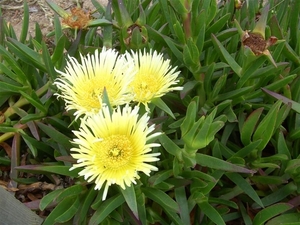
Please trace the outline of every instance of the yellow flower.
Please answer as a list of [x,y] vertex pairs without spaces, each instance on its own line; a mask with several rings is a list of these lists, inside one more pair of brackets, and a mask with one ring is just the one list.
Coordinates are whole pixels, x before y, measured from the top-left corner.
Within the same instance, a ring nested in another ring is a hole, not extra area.
[[128,84],[132,81],[134,74],[134,66],[132,62],[126,60],[124,56],[119,56],[115,50],[103,48],[99,53],[97,49],[93,55],[81,56],[81,62],[80,64],[76,58],[70,57],[66,67],[66,72],[57,71],[61,76],[55,80],[54,84],[56,85],[61,92],[61,94],[55,94],[57,95],[65,100],[67,110],[76,110],[74,114],[77,118],[82,115],[86,115],[88,116],[99,112],[103,105],[102,98],[104,89],[106,90],[111,104],[112,106],[121,105],[130,102],[132,99],[131,95],[128,91]]
[[168,92],[174,90],[182,90],[182,87],[176,87],[173,85],[177,85],[178,81],[177,78],[180,72],[179,71],[175,72],[177,67],[172,68],[170,64],[170,60],[164,60],[162,54],[158,54],[156,51],[148,53],[144,49],[144,52],[140,51],[136,53],[132,52],[132,54],[127,52],[126,55],[127,59],[133,59],[135,64],[136,73],[133,80],[130,85],[130,88],[134,96],[134,101],[144,104],[147,108],[147,104],[153,100],[153,99],[158,98],[164,95]]
[[136,184],[135,180],[139,178],[138,172],[140,171],[149,176],[150,172],[159,170],[154,166],[147,163],[157,161],[160,153],[151,153],[151,148],[161,146],[157,143],[146,143],[151,139],[159,135],[160,133],[149,134],[154,130],[154,125],[148,127],[149,116],[145,114],[139,119],[138,113],[139,109],[137,106],[133,109],[126,104],[123,108],[117,107],[111,115],[108,107],[104,107],[99,113],[92,116],[81,119],[81,128],[77,131],[73,131],[77,138],[73,142],[79,146],[71,149],[73,158],[77,159],[77,164],[73,165],[72,169],[84,167],[79,175],[89,182],[94,181],[96,185],[95,189],[100,189],[105,185],[103,196],[104,201],[106,198],[108,189],[111,184],[116,184],[120,186],[124,189],[132,183]]

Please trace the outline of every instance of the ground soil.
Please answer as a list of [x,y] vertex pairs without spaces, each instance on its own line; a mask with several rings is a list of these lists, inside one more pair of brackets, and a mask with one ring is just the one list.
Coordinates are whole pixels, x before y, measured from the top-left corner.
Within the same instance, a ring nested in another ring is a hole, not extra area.
[[[34,36],[35,28],[35,24],[38,23],[42,30],[43,34],[46,34],[53,30],[53,21],[54,13],[52,9],[51,10],[45,0],[27,0],[29,7],[29,30],[28,35]],[[0,5],[4,19],[13,27],[18,37],[21,31],[23,22],[23,0],[0,0]],[[75,0],[67,0],[69,1],[61,0],[50,0],[55,3],[67,11],[76,6],[78,2]],[[83,9],[89,11],[94,12],[95,8],[90,0],[81,0]],[[107,0],[97,0],[104,5],[106,5]]]

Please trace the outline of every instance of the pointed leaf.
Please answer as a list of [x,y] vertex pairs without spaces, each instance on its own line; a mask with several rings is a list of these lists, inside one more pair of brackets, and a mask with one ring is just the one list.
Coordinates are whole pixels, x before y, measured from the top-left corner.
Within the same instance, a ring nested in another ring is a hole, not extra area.
[[51,204],[58,195],[62,192],[63,192],[64,189],[59,189],[55,190],[49,193],[41,199],[39,206],[40,210],[42,211],[47,208],[47,206]]
[[91,218],[89,222],[89,225],[96,225],[101,224],[102,221],[108,216],[117,208],[125,202],[125,200],[123,196],[119,194],[120,195],[116,195],[110,198],[105,200],[96,211]]
[[46,125],[40,122],[37,122],[38,127],[50,137],[55,141],[60,144],[64,146],[65,148],[70,149],[74,146],[70,143],[70,141],[71,139],[65,135],[49,125]]
[[199,192],[201,193],[198,193],[191,196],[195,199],[195,200],[199,206],[200,210],[215,224],[221,225],[225,225],[225,223],[219,212],[211,205],[208,202],[208,198],[203,195],[203,193]]
[[261,107],[253,111],[247,118],[244,123],[240,132],[241,134],[241,140],[242,142],[245,146],[250,144],[251,143],[251,139],[255,128],[257,125],[259,119],[262,113],[264,108]]
[[239,76],[241,76],[241,73],[242,69],[234,59],[227,51],[224,47],[214,35],[212,35],[212,40],[216,50],[219,54],[223,56],[224,60],[228,63],[234,72]]
[[64,199],[65,197],[75,195],[79,195],[82,191],[83,193],[84,188],[81,184],[78,184],[74,185],[64,189],[64,191],[59,194],[56,198],[57,201],[60,201]]
[[138,209],[136,195],[134,187],[134,185],[133,185],[128,186],[130,187],[126,186],[125,190],[120,187],[121,192],[128,206],[131,210],[136,218],[139,218],[138,213]]
[[233,182],[242,190],[251,198],[259,205],[262,207],[264,207],[264,206],[261,200],[256,192],[247,180],[240,175],[241,174],[235,173],[227,173],[226,176]]
[[164,192],[160,190],[155,188],[148,187],[146,188],[141,188],[143,193],[149,198],[156,202],[159,205],[163,208],[164,208],[166,212],[171,211],[175,212],[179,212],[179,205],[168,195]]
[[267,144],[270,140],[273,134],[276,127],[275,128],[278,113],[281,103],[281,101],[278,101],[272,106],[268,113],[263,119],[258,126],[254,134],[253,135],[253,141],[260,139],[262,140],[261,144],[258,147],[259,151],[260,150],[264,149]]
[[172,111],[164,101],[160,98],[155,98],[157,99],[154,99],[150,102],[152,103],[156,106],[161,109],[169,115],[174,119],[175,119],[175,117]]
[[188,202],[186,194],[185,187],[178,187],[180,188],[175,188],[175,194],[176,202],[178,202],[179,207],[180,211],[180,215],[182,222],[186,225],[192,224],[190,222],[190,213],[188,205]]
[[281,95],[277,93],[266,89],[267,88],[262,88],[263,91],[269,95],[277,99],[282,101],[285,104],[291,104],[291,108],[297,112],[298,113],[300,113],[300,103],[299,103],[287,98],[286,97]]
[[[74,216],[77,212],[79,208],[81,203],[79,199],[79,196],[73,196],[74,199],[75,197],[75,201],[72,202],[64,212],[63,210],[63,213],[55,219],[55,222],[60,223],[64,223],[68,221],[72,218],[74,217]],[[68,197],[66,199],[70,198],[72,197]]]
[[176,145],[166,134],[163,134],[159,136],[159,140],[164,149],[169,153],[175,156],[176,156],[180,155],[181,151],[181,148]]
[[83,224],[83,222],[88,216],[88,212],[91,207],[91,205],[95,198],[98,192],[97,190],[94,190],[94,186],[93,185],[84,197],[84,201],[81,204],[81,208],[80,208],[78,213],[75,215],[73,223],[76,224]]
[[79,172],[82,170],[78,168],[77,168],[71,171],[70,170],[71,167],[69,166],[57,165],[26,165],[24,166],[20,166],[16,167],[16,169],[22,171],[32,173],[51,173],[63,175],[73,177],[77,177]]
[[270,219],[293,208],[293,205],[286,203],[277,203],[262,210],[257,213],[253,220],[253,225],[262,225]]
[[34,91],[33,93],[32,91],[31,95],[28,94],[22,91],[20,91],[21,95],[29,101],[27,102],[29,102],[38,109],[42,112],[46,114],[47,113],[47,109],[46,109],[44,104],[42,103]]
[[244,173],[251,173],[251,174],[255,173],[255,171],[244,168],[222,160],[211,156],[199,153],[197,153],[196,156],[196,162],[200,165],[206,167],[212,168],[213,169],[227,171],[231,172]]
[[[78,208],[75,204],[75,208],[70,211],[71,214],[64,215],[65,212],[68,212],[69,207],[73,205],[76,201],[79,201],[78,198],[78,196],[69,196],[62,201],[51,211],[50,215],[48,215],[43,223],[45,225],[51,225],[55,224],[56,219],[62,216],[62,218],[70,217],[70,215],[72,219],[73,215],[73,213],[75,214],[76,212]],[[77,203],[78,206],[78,202]],[[75,213],[74,212],[75,210]]]

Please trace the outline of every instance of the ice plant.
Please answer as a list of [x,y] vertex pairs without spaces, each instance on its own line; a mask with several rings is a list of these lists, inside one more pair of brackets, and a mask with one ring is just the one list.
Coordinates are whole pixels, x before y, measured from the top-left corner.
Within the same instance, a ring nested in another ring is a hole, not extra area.
[[139,119],[139,107],[132,108],[126,105],[122,109],[118,107],[110,114],[108,107],[104,107],[99,113],[87,118],[81,119],[81,128],[77,131],[73,131],[76,137],[73,142],[79,147],[71,148],[72,156],[77,160],[77,164],[73,165],[72,169],[77,168],[83,168],[79,175],[89,182],[95,181],[95,189],[100,189],[104,186],[103,200],[105,200],[107,195],[108,189],[112,184],[117,184],[123,189],[137,182],[134,180],[139,179],[139,170],[149,176],[150,172],[158,170],[155,166],[148,164],[148,163],[160,160],[156,157],[161,153],[151,153],[151,148],[161,146],[156,143],[148,143],[148,141],[161,133],[151,133],[154,129],[154,125],[148,126],[149,115],[145,114]]
[[158,54],[156,51],[148,53],[144,50],[143,52],[140,50],[137,52],[126,53],[128,59],[133,59],[135,64],[136,73],[133,80],[130,85],[130,89],[134,95],[133,98],[134,101],[144,104],[147,109],[147,104],[153,100],[153,99],[158,98],[166,94],[167,92],[175,90],[182,90],[182,87],[177,87],[178,82],[177,78],[180,72],[176,71],[176,67],[172,68],[170,64],[170,60],[165,60],[162,54]]
[[133,68],[133,64],[125,60],[124,56],[120,56],[115,50],[103,48],[100,53],[97,49],[94,54],[89,54],[86,56],[81,56],[81,62],[80,64],[76,58],[70,57],[66,67],[65,72],[59,71],[57,72],[61,75],[54,83],[62,93],[55,94],[57,95],[65,100],[67,110],[75,110],[74,114],[77,118],[82,115],[89,115],[97,113],[103,107],[102,97],[104,89],[106,90],[111,104],[113,106],[124,104],[131,101],[131,96],[128,92],[127,87],[133,78],[134,74]]

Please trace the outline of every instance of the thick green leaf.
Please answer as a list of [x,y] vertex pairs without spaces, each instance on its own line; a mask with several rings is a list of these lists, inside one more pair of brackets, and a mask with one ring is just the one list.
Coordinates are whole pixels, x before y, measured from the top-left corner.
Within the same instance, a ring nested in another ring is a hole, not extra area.
[[1,157],[0,155],[0,165],[9,166],[11,164],[11,160],[5,157]]
[[187,109],[185,118],[184,119],[181,126],[182,136],[186,135],[193,126],[194,125],[197,113],[199,101],[199,97],[195,97],[189,104]]
[[143,193],[149,198],[151,199],[160,205],[166,212],[171,211],[175,212],[179,212],[179,205],[168,195],[164,192],[158,189],[149,187],[145,187],[147,188],[141,188]]
[[[27,85],[29,84],[25,81],[27,80],[26,76],[16,63],[15,61],[11,60],[9,60],[11,59],[6,57],[6,61],[8,61],[8,63],[11,68],[10,68],[6,65],[2,63],[0,63],[0,68],[1,72],[5,73],[5,75],[6,75],[12,79],[23,85]],[[0,49],[1,51],[1,47]]]
[[57,201],[60,201],[64,199],[65,197],[75,195],[79,195],[82,191],[83,193],[84,188],[81,184],[78,184],[74,185],[64,189],[64,191],[59,194],[56,198]]
[[70,171],[71,166],[55,165],[26,165],[24,166],[20,166],[16,167],[16,169],[22,171],[32,173],[42,173],[40,174],[47,173],[52,173],[57,174],[74,177],[77,177],[79,172],[82,170],[78,168]]
[[211,34],[215,34],[219,32],[221,29],[221,28],[225,26],[229,19],[231,15],[229,13],[227,14],[226,14],[213,23],[210,27],[207,28],[205,32],[206,38],[207,39],[209,38]]
[[55,190],[49,193],[41,199],[39,206],[40,210],[42,211],[53,202],[60,193],[64,191],[64,189],[58,189],[56,190]]
[[[43,223],[45,225],[51,225],[55,224],[56,219],[60,218],[64,220],[68,218],[68,217],[72,218],[78,209],[80,203],[78,199],[80,197],[78,196],[70,196],[68,197],[67,197],[62,201],[51,211],[50,215],[48,215]],[[70,206],[73,206],[74,205],[73,209],[72,207],[70,210]],[[69,214],[64,214],[67,212]]]
[[248,155],[252,153],[251,152],[255,151],[257,146],[260,144],[261,140],[256,140],[258,141],[255,141],[250,144],[239,150],[234,154],[230,157],[234,158],[238,157],[239,158],[244,158]]
[[20,91],[21,95],[29,101],[27,102],[29,102],[38,109],[42,112],[46,114],[47,113],[47,109],[46,109],[44,104],[42,103],[38,97],[35,92],[31,92],[31,95],[28,94],[22,91]]
[[128,186],[130,187],[126,186],[125,190],[120,187],[120,190],[128,206],[131,210],[136,218],[139,218],[138,211],[137,201],[136,196],[134,185],[132,185]]
[[213,206],[208,203],[208,199],[201,193],[197,193],[199,194],[195,194],[192,196],[199,206],[200,210],[215,224],[221,225],[225,225],[225,223],[223,219],[219,213]]
[[237,89],[232,91],[227,92],[227,93],[220,94],[213,100],[218,101],[223,101],[228,99],[232,99],[243,96],[244,95],[247,93],[249,93],[253,88],[251,85],[250,87],[246,87]]
[[[292,82],[296,77],[295,75],[291,75],[282,79],[280,79],[264,87],[266,89],[270,90],[275,91],[284,87],[288,84]],[[262,90],[260,89],[256,91],[249,94],[245,96],[245,99],[253,99],[258,98],[262,96]]]
[[267,144],[270,140],[276,128],[275,126],[279,109],[281,105],[281,102],[279,101],[272,106],[268,113],[259,124],[256,129],[256,130],[253,135],[253,141],[255,141],[261,139],[262,141],[260,144],[257,148],[260,150],[264,149]]
[[213,88],[211,95],[211,97],[214,101],[217,98],[222,89],[224,89],[224,88],[226,84],[227,78],[227,74],[223,74],[223,75],[219,77]]
[[57,13],[60,17],[65,18],[69,16],[69,14],[62,8],[50,0],[46,0],[46,2],[51,9]]
[[84,199],[81,203],[81,207],[78,212],[75,216],[73,222],[76,224],[83,224],[83,220],[84,221],[87,219],[88,215],[88,211],[90,210],[92,202],[93,202],[98,192],[99,191],[94,190],[94,186],[91,186],[88,192],[84,195]]
[[163,148],[170,154],[175,156],[179,156],[180,155],[182,150],[181,149],[181,148],[176,145],[166,134],[163,134],[159,136],[159,140]]
[[172,111],[168,106],[161,98],[157,98],[155,99],[154,99],[150,102],[152,103],[156,106],[161,109],[169,115],[174,119],[175,119],[175,117]]
[[270,219],[276,216],[293,208],[293,205],[286,203],[277,203],[262,210],[257,213],[253,220],[253,225],[262,225]]
[[265,225],[296,225],[300,223],[300,215],[297,211],[297,213],[288,213],[280,215],[268,221]]
[[185,37],[185,35],[182,27],[180,23],[178,22],[180,21],[175,21],[177,22],[173,25],[174,29],[175,34],[176,32],[176,37],[178,38],[180,43],[184,43],[186,42]]
[[188,13],[188,11],[185,7],[185,6],[182,1],[178,0],[170,0],[170,3],[175,11],[179,14],[183,15],[187,13]]
[[[200,149],[205,147],[215,138],[215,134],[223,127],[225,123],[219,118],[214,120],[217,111],[217,107],[207,116],[202,116],[198,121],[193,124],[191,128],[187,133],[182,135],[182,138],[185,144],[187,152],[191,153],[197,149]],[[183,128],[184,126],[184,121],[182,126]]]
[[175,188],[175,194],[176,202],[178,203],[180,211],[180,215],[182,222],[186,225],[192,224],[190,222],[190,217],[189,215],[190,213],[188,205],[188,201],[186,195],[185,187],[178,187],[180,188]]
[[53,64],[57,63],[60,59],[64,57],[64,53],[66,41],[66,36],[61,36],[58,40],[56,47],[55,46],[54,51],[51,57],[52,62]]
[[236,173],[227,173],[226,176],[233,182],[238,186],[251,198],[258,204],[262,207],[264,207],[264,206],[261,200],[256,192],[253,187],[252,187],[247,179],[242,177],[240,174]]
[[208,167],[213,169],[231,172],[244,173],[248,173],[252,174],[256,172],[233,164],[211,156],[199,153],[196,153],[196,162],[200,165],[206,167]]
[[242,69],[235,60],[228,52],[224,47],[219,41],[216,37],[217,36],[212,35],[212,40],[216,50],[219,54],[223,56],[224,60],[228,63],[234,72],[239,76],[241,76],[241,73]]
[[262,113],[264,108],[261,107],[253,111],[247,118],[243,124],[241,131],[240,130],[241,136],[241,140],[244,145],[248,145],[251,143],[251,139],[254,131],[258,123],[258,121]]
[[163,170],[156,173],[156,174],[151,176],[148,181],[152,186],[154,186],[164,181],[169,178],[173,175],[173,171],[171,170]]
[[208,200],[210,204],[212,204],[225,205],[230,207],[234,209],[238,209],[238,205],[235,202],[219,198],[216,198],[210,197]]
[[20,58],[24,62],[37,67],[38,68],[44,71],[46,71],[46,69],[42,59],[41,55],[32,49],[25,45],[12,38],[8,38],[9,42],[7,42],[7,45],[10,50]]
[[92,27],[96,26],[97,27],[107,25],[109,25],[113,23],[105,19],[100,18],[102,19],[100,19],[90,20],[87,25],[87,26]]
[[32,144],[32,140],[37,142],[39,142],[35,140],[37,139],[34,139],[29,136],[25,134],[21,133],[21,135],[26,144],[29,148],[34,157],[36,157],[38,153],[38,151],[36,147],[34,147],[36,146]]
[[194,171],[184,171],[182,172],[182,176],[186,178],[187,179],[191,179],[196,177],[197,178],[211,182],[217,182],[217,180],[215,178],[208,174],[197,170],[192,170]]
[[6,82],[1,82],[0,80],[0,93],[4,93],[8,92],[19,93],[21,91],[25,91],[29,89],[27,86],[17,86],[9,84]]
[[[214,34],[219,41],[224,41],[230,38],[232,38],[232,36],[237,34],[238,33],[236,28],[229,28],[229,29],[222,31],[216,34]],[[213,46],[213,42],[211,38],[207,40],[204,43],[203,49],[207,49],[208,47]]]
[[50,56],[49,50],[47,46],[43,41],[42,43],[42,56],[44,64],[46,68],[47,72],[49,75],[51,79],[51,81],[54,81],[56,77],[56,74],[53,63],[52,64],[52,60]]
[[25,43],[26,38],[28,34],[29,22],[29,10],[28,6],[27,1],[24,1],[23,7],[24,11],[22,21],[23,21],[22,28],[20,35],[20,41],[21,43]]
[[[64,223],[68,221],[72,218],[74,217],[74,216],[77,212],[81,204],[80,200],[78,196],[73,196],[74,199],[75,197],[75,201],[70,204],[67,209],[68,210],[63,211],[63,213],[55,219],[55,222],[60,223]],[[69,198],[73,198],[69,196],[70,197],[66,197],[66,199]],[[64,201],[63,199],[62,203]]]
[[278,135],[277,146],[278,152],[279,154],[283,154],[287,156],[290,161],[291,158],[291,154],[289,149],[287,145],[287,139],[286,141],[284,135],[282,131],[280,131]]
[[269,95],[277,99],[277,100],[281,100],[284,104],[291,104],[291,108],[297,112],[298,113],[300,113],[300,103],[294,101],[290,99],[289,99],[286,97],[277,93],[266,89],[267,88],[262,88],[263,91]]
[[110,198],[105,200],[105,201],[94,213],[89,222],[89,225],[96,225],[101,224],[102,221],[108,216],[116,209],[122,204],[126,201],[125,200],[123,196],[119,194],[120,195],[116,195]]
[[[297,187],[294,182],[291,182],[285,185],[268,195],[261,199],[262,203],[263,203],[264,207],[266,207],[281,201],[285,199],[287,197],[293,194],[297,189]],[[254,203],[252,206],[255,209],[261,208],[259,205]],[[270,176],[265,176],[262,178],[266,178],[266,180],[271,180],[267,178]]]
[[44,123],[38,122],[37,123],[37,124],[42,131],[44,132],[55,141],[60,144],[64,146],[65,148],[70,149],[73,147],[73,146],[70,141],[71,139],[51,126],[49,125],[45,125]]

